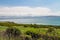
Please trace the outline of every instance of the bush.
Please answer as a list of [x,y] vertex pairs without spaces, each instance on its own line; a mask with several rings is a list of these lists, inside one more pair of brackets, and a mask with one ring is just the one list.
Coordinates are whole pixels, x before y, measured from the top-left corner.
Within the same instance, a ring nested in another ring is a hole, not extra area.
[[24,27],[29,27],[26,25],[24,25]]
[[17,37],[21,35],[21,31],[19,29],[15,28],[7,28],[6,31],[6,35],[7,33],[8,37],[14,36],[12,37]]
[[55,28],[52,27],[48,28],[48,32],[47,30],[48,33],[55,32]]
[[31,31],[27,31],[26,34],[28,35],[32,35],[32,32]]
[[40,34],[29,31],[26,32],[27,35],[32,35],[30,36],[34,39],[36,39],[40,38]]
[[25,40],[31,40],[33,39],[29,36],[27,36],[26,35]]

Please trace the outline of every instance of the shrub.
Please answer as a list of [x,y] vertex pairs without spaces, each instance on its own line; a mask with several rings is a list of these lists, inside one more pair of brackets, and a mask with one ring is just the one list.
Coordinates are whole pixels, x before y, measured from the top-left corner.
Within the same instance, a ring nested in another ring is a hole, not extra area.
[[32,35],[30,36],[34,39],[36,39],[40,38],[40,34],[38,33],[36,33],[29,31],[26,32],[27,35]]
[[49,30],[46,32],[50,33],[55,31],[55,28],[51,27],[47,29]]
[[29,36],[27,36],[26,35],[25,40],[31,40],[33,39]]
[[24,25],[24,27],[29,27],[26,25]]
[[28,35],[32,35],[32,32],[31,31],[27,31],[26,34]]
[[6,33],[4,34],[8,35],[9,39],[12,37],[19,37],[21,35],[21,31],[19,29],[15,28],[7,28],[6,31]]

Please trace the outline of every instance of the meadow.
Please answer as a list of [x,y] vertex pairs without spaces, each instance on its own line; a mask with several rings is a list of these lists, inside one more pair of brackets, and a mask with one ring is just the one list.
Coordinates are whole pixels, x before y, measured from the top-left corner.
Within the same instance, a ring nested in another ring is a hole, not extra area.
[[60,40],[60,26],[52,25],[45,25],[31,24],[19,24],[12,22],[0,22],[0,40]]

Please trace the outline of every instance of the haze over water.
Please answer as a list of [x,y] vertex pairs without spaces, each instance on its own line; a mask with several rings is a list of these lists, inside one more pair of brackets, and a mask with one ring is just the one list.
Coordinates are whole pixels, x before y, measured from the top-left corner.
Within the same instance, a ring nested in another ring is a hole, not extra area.
[[54,17],[50,17],[46,16],[47,17],[43,16],[41,17],[34,17],[28,18],[30,17],[26,18],[12,18],[8,19],[10,18],[4,19],[0,19],[0,21],[8,21],[18,23],[22,24],[20,23],[25,24],[37,24],[50,25],[60,25],[60,17],[58,16],[59,17],[52,16]]

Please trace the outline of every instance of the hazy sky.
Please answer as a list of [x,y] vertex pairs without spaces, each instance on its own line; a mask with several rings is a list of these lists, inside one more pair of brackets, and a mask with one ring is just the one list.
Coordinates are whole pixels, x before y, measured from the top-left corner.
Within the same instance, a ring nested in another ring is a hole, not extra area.
[[0,16],[48,16],[49,15],[60,16],[60,0],[0,0]]

